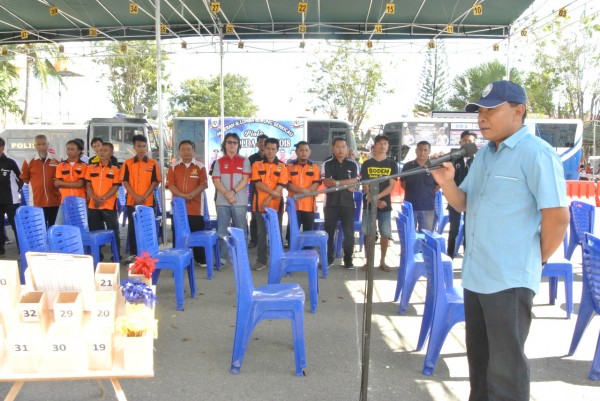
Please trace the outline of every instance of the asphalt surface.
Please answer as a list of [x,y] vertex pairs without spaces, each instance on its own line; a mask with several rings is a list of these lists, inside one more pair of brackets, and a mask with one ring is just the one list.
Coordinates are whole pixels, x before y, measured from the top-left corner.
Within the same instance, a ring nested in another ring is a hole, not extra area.
[[[255,400],[259,401],[302,400],[344,401],[359,400],[361,379],[361,350],[365,271],[345,269],[338,258],[327,279],[320,278],[320,293],[318,309],[314,315],[309,312],[308,298],[305,307],[305,330],[307,365],[304,378],[295,376],[290,323],[284,320],[264,321],[254,330],[239,376],[229,373],[235,322],[235,287],[232,269],[228,266],[217,272],[212,280],[207,281],[205,267],[196,267],[197,296],[192,300],[186,288],[185,311],[176,312],[173,279],[163,272],[157,287],[159,301],[156,312],[159,323],[159,335],[155,343],[155,377],[147,379],[125,379],[120,382],[129,401],[180,400]],[[425,352],[415,352],[423,308],[425,280],[418,281],[407,315],[397,315],[397,304],[392,302],[396,283],[397,268],[391,273],[375,270],[373,317],[370,350],[368,400],[467,400],[469,391],[463,324],[456,325],[447,338],[433,376],[424,376],[421,372]],[[566,357],[575,324],[581,291],[580,251],[576,251],[574,296],[575,313],[570,320],[566,320],[563,285],[559,283],[559,298],[556,305],[548,305],[548,285],[544,283],[534,301],[534,319],[526,347],[531,366],[531,400],[600,400],[600,382],[589,381],[588,376],[600,328],[600,318],[593,318],[574,357]],[[108,380],[103,382],[107,393],[102,396],[95,381],[27,382],[16,400],[87,400],[116,399]],[[399,246],[396,241],[388,253],[388,265],[397,267]],[[268,272],[251,272],[256,286],[266,283]],[[308,293],[306,275],[297,274],[284,280],[299,282]],[[7,259],[17,258],[16,246],[6,245]],[[366,261],[356,246],[355,264],[362,265]],[[461,258],[455,260],[455,280],[459,283]],[[0,396],[8,394],[11,383],[0,383]],[[250,261],[255,261],[255,248],[250,250]]]

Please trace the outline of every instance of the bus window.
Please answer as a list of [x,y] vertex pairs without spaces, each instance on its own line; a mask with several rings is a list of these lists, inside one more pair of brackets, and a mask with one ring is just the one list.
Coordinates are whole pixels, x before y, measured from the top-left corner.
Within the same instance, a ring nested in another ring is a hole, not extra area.
[[329,139],[329,122],[314,122],[308,121],[308,127],[307,140],[310,145],[328,145]]
[[114,142],[123,142],[123,131],[122,127],[113,127],[112,132],[112,139],[110,139]]
[[110,127],[108,126],[95,126],[93,130],[93,137],[98,137],[102,138],[103,141],[109,141],[110,137],[109,135]]
[[133,142],[133,136],[139,134],[143,134],[143,131],[141,131],[137,129],[139,127],[124,127],[124,135],[123,142],[124,142],[128,144],[132,144]]
[[544,123],[535,123],[535,133],[555,148],[566,148],[573,147],[575,142],[575,136],[577,125],[575,124],[566,124]]

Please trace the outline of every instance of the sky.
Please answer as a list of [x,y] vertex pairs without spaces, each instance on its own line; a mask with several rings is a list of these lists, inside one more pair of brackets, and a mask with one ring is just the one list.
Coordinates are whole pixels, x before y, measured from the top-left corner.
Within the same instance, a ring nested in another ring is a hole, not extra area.
[[[237,43],[227,42],[223,62],[223,72],[247,75],[253,91],[253,99],[259,108],[257,117],[288,118],[313,115],[308,110],[309,101],[305,91],[310,83],[310,72],[306,64],[315,60],[333,50],[320,41],[306,41],[306,49],[299,49],[297,41],[247,41],[243,50],[238,50]],[[117,111],[110,101],[106,80],[100,79],[98,66],[94,63],[89,46],[81,43],[66,43],[65,52],[70,59],[68,69],[83,76],[64,78],[66,88],[52,82],[47,90],[42,90],[39,85],[32,84],[32,102],[30,114],[36,121],[74,123],[81,123],[92,117],[110,117]],[[566,6],[573,12],[569,15],[577,15],[584,10],[588,13],[597,13],[599,8],[597,0],[538,0],[515,24],[515,33],[510,42],[506,41],[476,39],[445,41],[450,79],[476,65],[496,59],[503,63],[510,62],[512,66],[525,70],[533,68],[529,56],[535,47],[533,32],[525,39],[516,34],[524,27],[531,31],[539,28],[532,24],[534,17],[543,21],[551,21],[559,8]],[[375,59],[381,63],[386,86],[395,90],[393,94],[378,96],[378,102],[370,110],[363,129],[397,119],[405,115],[410,115],[417,97],[419,78],[423,65],[428,42],[423,40],[409,40],[398,42],[375,42]],[[165,45],[170,59],[166,64],[173,86],[178,87],[184,80],[197,77],[208,78],[219,74],[221,66],[217,44],[198,39],[188,39],[188,49],[181,49],[179,42]],[[500,51],[491,50],[495,43],[500,44]],[[163,104],[167,108],[166,95]]]

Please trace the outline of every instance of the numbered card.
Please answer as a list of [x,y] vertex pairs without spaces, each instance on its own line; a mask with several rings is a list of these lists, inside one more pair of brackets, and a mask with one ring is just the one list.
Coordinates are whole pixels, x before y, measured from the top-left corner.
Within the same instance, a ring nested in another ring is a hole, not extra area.
[[85,335],[88,360],[88,366],[90,370],[111,370],[113,366],[113,336],[111,328],[94,325],[90,325]]
[[374,33],[379,34],[381,34],[383,31],[382,24],[376,24],[374,27]]
[[234,24],[232,24],[228,23],[227,25],[226,23],[226,34],[233,34],[235,29]]
[[221,11],[221,6],[220,2],[211,2],[210,4],[210,8],[213,13],[217,13]]
[[98,34],[98,30],[95,28],[89,28],[88,32],[88,36],[92,37],[96,37]]
[[91,319],[93,324],[105,326],[109,327],[113,330],[116,312],[116,303],[117,293],[114,291],[96,291],[94,295],[95,302],[91,310]]
[[19,324],[11,331],[6,343],[6,350],[9,361],[10,370],[15,373],[33,373],[39,371],[41,354],[40,351],[44,340],[42,334],[39,330],[32,330],[30,324]]
[[139,12],[139,7],[138,3],[129,3],[129,10],[130,14],[138,14]]
[[87,355],[84,351],[84,339],[80,330],[74,330],[70,327],[55,323],[50,326],[42,352],[42,362],[40,370],[46,372],[63,372],[78,371],[87,368]]
[[164,35],[168,33],[168,26],[165,24],[160,24],[160,32],[163,36]]
[[483,6],[481,4],[477,4],[473,6],[473,14],[477,16],[479,16],[483,14]]
[[20,36],[22,40],[24,40],[28,39],[29,34],[27,30],[21,30],[20,32]]
[[446,32],[451,34],[454,33],[454,26],[452,25],[447,25],[445,29]]
[[54,303],[54,317],[55,323],[65,325],[71,325],[75,327],[80,327],[83,319],[83,311],[82,298],[78,292],[60,292]]
[[59,10],[58,7],[51,7],[50,6],[49,11],[50,16],[57,16],[59,14]]
[[19,320],[24,323],[38,323],[43,325],[46,320],[46,294],[43,292],[27,292],[22,295],[17,305],[17,309],[19,314]]
[[304,14],[307,12],[308,4],[307,2],[303,1],[299,2],[297,7],[298,13],[300,13]]
[[301,33],[306,33],[307,29],[307,26],[304,24],[300,24],[298,28],[298,31]]
[[395,4],[391,2],[390,2],[386,4],[386,14],[395,14]]

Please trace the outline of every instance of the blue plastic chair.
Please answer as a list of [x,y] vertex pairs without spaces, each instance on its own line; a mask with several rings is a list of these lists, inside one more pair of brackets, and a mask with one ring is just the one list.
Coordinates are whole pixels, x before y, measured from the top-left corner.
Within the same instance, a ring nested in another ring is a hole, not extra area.
[[299,230],[297,214],[295,201],[292,197],[288,197],[286,206],[288,215],[288,223],[290,226],[290,251],[300,250],[309,247],[318,247],[323,278],[327,278],[328,272],[327,244],[328,238],[327,232],[323,230],[307,230],[300,232]]
[[[446,225],[449,223],[449,215],[444,207],[443,200],[443,195],[441,190],[436,192],[435,201],[437,225],[437,233],[442,234]],[[434,221],[434,228],[436,224]]]
[[107,244],[111,244],[114,262],[119,262],[119,253],[117,244],[113,230],[101,230],[89,231],[86,199],[76,196],[66,196],[63,201],[64,220],[66,225],[70,225],[78,227],[81,231],[81,235],[84,246],[88,248],[91,256],[93,257],[94,269],[100,261],[100,250],[103,245]]
[[267,230],[269,245],[269,269],[268,284],[277,284],[281,282],[283,275],[297,271],[303,271],[307,272],[310,298],[310,307],[311,313],[315,313],[317,308],[319,288],[318,277],[318,254],[313,250],[293,250],[284,253],[282,244],[277,212],[273,209],[267,207],[263,216]]
[[424,235],[421,233],[417,233],[414,218],[414,213],[412,205],[409,201],[404,200],[401,205],[401,213],[408,217],[408,225],[409,223],[408,229],[410,233],[415,233],[416,239],[414,242],[414,252],[417,253],[421,252],[421,244],[420,239],[424,239]]
[[[565,288],[566,308],[567,319],[570,319],[571,314],[573,311],[573,266],[571,262],[565,258],[553,255],[548,261],[542,270],[542,277],[548,277],[549,289],[549,304],[554,305],[557,298],[558,281],[560,277],[563,279]],[[566,244],[567,240],[567,236],[566,234],[563,243]],[[565,245],[564,252],[566,253],[567,248]]]
[[17,231],[21,261],[21,267],[19,271],[21,284],[25,284],[24,272],[27,268],[26,252],[49,252],[49,247],[47,241],[47,232],[44,214],[42,208],[30,206],[21,206],[16,210],[15,220]]
[[231,367],[231,373],[239,374],[247,347],[253,331],[260,321],[274,319],[287,319],[291,320],[296,372],[296,376],[303,376],[303,370],[306,366],[305,344],[304,337],[304,306],[305,294],[301,287],[296,283],[276,284],[270,284],[256,288],[253,285],[244,233],[241,229],[230,227],[228,231],[230,235],[226,239],[227,246],[234,272],[236,285],[236,322]]
[[217,270],[220,270],[220,252],[218,242],[218,236],[217,232],[213,230],[209,230],[190,232],[189,222],[187,217],[186,204],[185,200],[180,197],[173,197],[171,202],[172,212],[172,217],[175,233],[175,241],[174,248],[180,249],[184,249],[196,247],[202,247],[205,251],[207,271],[207,277],[210,281],[213,276],[213,269],[216,264]]
[[465,227],[464,220],[464,216],[465,215],[461,214],[459,229],[455,240],[454,253],[455,254],[451,256],[455,258],[457,254],[461,245],[464,245],[464,233]]
[[[359,233],[359,251],[362,251],[364,243],[364,236],[362,232],[362,212],[363,192],[359,191],[354,191],[353,194],[355,207],[354,212],[354,234]],[[334,248],[335,250],[336,258],[340,258],[342,249],[343,241],[343,228],[340,221],[338,222],[335,239],[336,239]]]
[[69,225],[53,225],[48,231],[48,236],[50,252],[58,253],[75,254],[84,255],[84,248],[80,229],[77,227]]
[[585,233],[593,233],[594,231],[595,207],[590,204],[578,201],[572,201],[569,207],[570,216],[571,218],[569,227],[570,233],[567,251],[565,257],[570,260],[576,247],[582,244]]
[[207,199],[206,191],[203,191],[202,194],[203,212],[204,224],[205,230],[217,230],[218,228],[218,223],[216,218],[213,219],[210,215],[209,210]]
[[159,241],[163,242],[162,218],[163,205],[162,200],[162,194],[161,190],[159,186],[158,186],[153,189],[154,202],[155,218],[157,237]]
[[[583,334],[589,323],[595,314],[600,314],[600,238],[594,236],[586,232],[582,245],[583,249],[582,272],[582,295],[576,323],[568,355],[572,356],[575,352]],[[589,380],[600,380],[600,332],[589,376]]]
[[[422,373],[428,376],[432,375],[444,342],[448,334],[454,325],[465,320],[463,292],[462,287],[447,286],[444,269],[442,265],[442,251],[438,242],[429,232],[424,232],[426,238],[422,243],[423,254],[428,278],[427,283],[426,308],[421,329],[427,329],[428,324],[426,317],[431,320],[428,344]],[[427,309],[428,303],[431,309]]]
[[[402,253],[406,253],[406,259],[401,258],[398,272],[395,302],[400,296],[400,303],[398,309],[398,314],[405,314],[413,291],[417,281],[422,277],[426,275],[426,271],[421,254],[414,252],[415,247],[414,242],[417,242],[415,231],[410,231],[410,218],[400,212],[396,220],[397,227],[400,238]],[[443,253],[441,257],[446,281],[450,286],[453,281],[453,263],[451,258],[445,254],[445,239],[438,235],[432,234],[439,245]],[[426,236],[423,232],[422,236]]]
[[139,205],[135,207],[134,220],[138,257],[145,251],[154,259],[159,259],[155,264],[156,269],[153,275],[152,279],[153,285],[157,283],[161,269],[168,269],[173,270],[176,298],[177,310],[183,310],[184,300],[184,272],[187,268],[191,299],[195,297],[196,290],[192,251],[189,249],[169,249],[159,250],[158,245],[154,212],[152,208],[147,206]]

